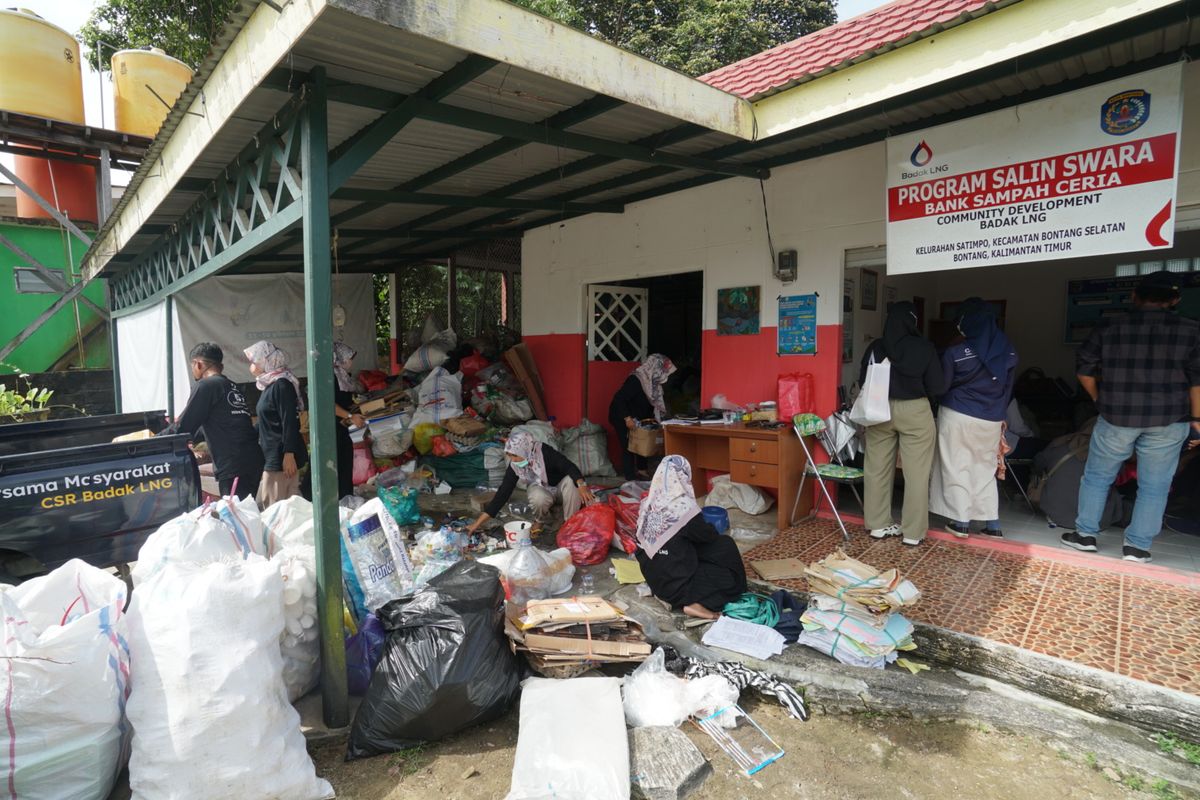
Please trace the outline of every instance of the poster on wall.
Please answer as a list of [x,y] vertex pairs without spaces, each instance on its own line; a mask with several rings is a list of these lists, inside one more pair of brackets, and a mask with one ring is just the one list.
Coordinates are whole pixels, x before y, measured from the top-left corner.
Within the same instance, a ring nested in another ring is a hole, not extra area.
[[1181,119],[1182,63],[1169,66],[887,140],[887,247],[889,275],[1082,257],[1172,247]]
[[[1066,318],[1064,340],[1068,344],[1080,344],[1085,341],[1097,324],[1106,318],[1124,315],[1133,309],[1132,294],[1142,277],[1131,277],[1088,279],[1068,281]],[[1200,319],[1200,272],[1179,273],[1182,298],[1178,308],[1179,315],[1192,319]]]
[[855,281],[851,278],[845,278],[844,282],[842,306],[842,363],[851,363],[854,359],[854,307]]
[[813,294],[779,297],[779,319],[777,333],[777,354],[782,355],[815,355],[817,351],[816,305],[817,295]]
[[860,275],[862,279],[861,304],[861,309],[873,311],[877,309],[878,283],[878,274],[875,270],[862,269]]
[[758,334],[760,330],[760,298],[761,290],[759,286],[743,287],[717,289],[717,335],[743,335]]

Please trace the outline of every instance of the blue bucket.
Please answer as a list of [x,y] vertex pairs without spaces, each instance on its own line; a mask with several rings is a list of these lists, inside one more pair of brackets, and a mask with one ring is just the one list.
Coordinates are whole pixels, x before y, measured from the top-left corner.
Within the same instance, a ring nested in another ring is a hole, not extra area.
[[725,508],[718,506],[706,506],[701,509],[702,516],[704,520],[714,527],[719,534],[724,534],[729,530],[730,526],[728,513]]

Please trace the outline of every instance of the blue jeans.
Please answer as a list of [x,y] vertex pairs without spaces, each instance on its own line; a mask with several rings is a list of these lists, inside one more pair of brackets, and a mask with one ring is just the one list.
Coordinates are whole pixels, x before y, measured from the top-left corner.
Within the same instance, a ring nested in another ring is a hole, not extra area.
[[1097,421],[1091,437],[1088,457],[1079,494],[1076,527],[1081,535],[1095,536],[1099,531],[1099,525],[1108,494],[1122,464],[1136,452],[1138,489],[1131,522],[1125,532],[1125,543],[1149,552],[1154,537],[1160,532],[1169,491],[1190,426],[1184,422],[1149,428],[1133,428],[1114,426],[1101,417]]

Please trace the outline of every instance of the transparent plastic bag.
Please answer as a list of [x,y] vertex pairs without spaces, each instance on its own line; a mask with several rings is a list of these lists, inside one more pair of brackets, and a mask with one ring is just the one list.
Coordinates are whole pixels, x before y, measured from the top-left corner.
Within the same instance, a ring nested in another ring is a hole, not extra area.
[[534,599],[544,599],[550,596],[550,563],[546,556],[534,547],[527,538],[518,541],[518,545],[505,573],[510,589],[510,599],[515,603],[522,604]]

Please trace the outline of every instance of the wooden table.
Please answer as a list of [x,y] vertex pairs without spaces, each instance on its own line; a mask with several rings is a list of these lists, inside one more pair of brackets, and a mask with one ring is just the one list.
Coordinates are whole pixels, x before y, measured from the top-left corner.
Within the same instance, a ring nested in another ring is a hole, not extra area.
[[809,514],[812,506],[812,493],[807,493],[796,502],[796,494],[807,462],[804,451],[793,429],[789,426],[774,430],[748,427],[741,423],[729,425],[664,425],[665,453],[684,456],[693,467],[693,485],[698,498],[707,492],[705,470],[728,472],[732,481],[777,490],[777,521],[780,531],[790,526],[795,519]]

